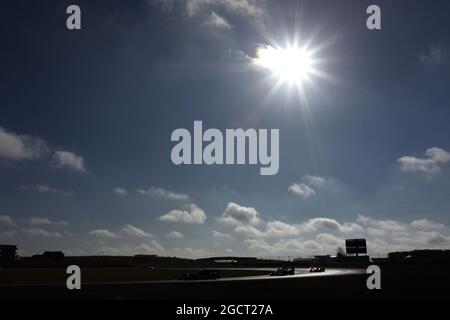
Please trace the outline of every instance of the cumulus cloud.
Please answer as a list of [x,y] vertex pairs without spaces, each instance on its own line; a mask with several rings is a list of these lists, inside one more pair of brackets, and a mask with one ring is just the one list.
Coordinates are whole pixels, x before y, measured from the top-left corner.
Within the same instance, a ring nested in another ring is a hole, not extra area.
[[433,230],[444,229],[445,227],[445,225],[432,221],[425,219],[418,219],[420,220],[415,220],[410,223],[411,226],[416,229],[425,230]]
[[273,47],[269,45],[258,45],[256,48],[256,57],[251,59],[252,64],[258,67],[265,69],[273,69],[273,63],[277,60],[273,58],[277,56],[277,50]]
[[[16,134],[16,133],[9,131],[0,126],[0,161],[1,159],[12,161],[28,160],[46,158],[48,161],[48,156],[52,148],[48,146],[47,142],[40,138],[27,135]],[[59,168],[68,168],[82,172],[86,172],[83,158],[71,152],[61,150],[53,152],[52,163]]]
[[178,222],[190,224],[203,224],[206,219],[206,215],[204,211],[200,208],[194,204],[189,205],[185,206],[184,210],[173,210],[157,218],[162,221],[169,222]]
[[219,217],[219,221],[232,225],[236,226],[245,225],[255,225],[260,222],[259,213],[253,207],[249,207],[241,206],[233,202],[229,202],[222,215],[220,219]]
[[53,155],[53,157],[54,163],[57,168],[65,168],[83,173],[86,173],[87,171],[84,164],[84,160],[83,157],[77,155],[71,152],[67,151],[59,150],[61,151],[55,151]]
[[291,255],[300,256],[307,256],[312,255],[317,253],[321,253],[321,254],[334,252],[335,247],[328,249],[326,245],[322,245],[315,240],[291,239],[284,240],[280,240],[273,242],[269,242],[263,239],[246,239],[244,243],[251,251],[258,255],[263,256],[268,256],[272,255],[285,256]]
[[312,218],[300,224],[291,224],[275,220],[266,222],[261,220],[263,222],[264,228],[258,229],[255,227],[247,225],[239,225],[234,228],[234,232],[242,236],[258,238],[262,237],[269,238],[283,238],[306,235],[321,232],[333,232],[345,235],[359,235],[364,232],[364,228],[358,224],[346,222],[342,224],[333,219],[327,218]]
[[33,217],[29,221],[28,220],[29,224],[37,226],[38,225],[48,225],[63,226],[67,226],[68,224],[68,222],[62,220],[60,221],[53,221],[47,218],[39,217]]
[[[275,220],[265,221],[255,209],[250,207],[239,210],[241,206],[233,203],[218,220],[218,222],[225,222],[233,227],[233,232],[238,236],[246,238],[244,242],[250,251],[262,255],[284,254],[288,255],[335,254],[338,247],[345,247],[345,239],[352,238],[367,238],[369,253],[374,254],[383,254],[394,251],[403,250],[444,248],[450,246],[450,229],[443,224],[426,219],[419,219],[408,222],[404,222],[388,219],[378,219],[362,215],[358,215],[355,221],[347,221],[341,222],[332,218],[323,217],[311,218],[299,223],[291,223]],[[224,234],[213,230],[214,237],[219,238]],[[241,211],[245,213],[243,219]]]
[[300,197],[304,199],[307,199],[312,197],[316,194],[316,190],[333,184],[334,180],[330,178],[323,177],[315,175],[306,175],[302,178],[300,183],[293,183],[289,186],[288,191],[295,195]]
[[106,229],[98,229],[96,230],[91,230],[89,234],[97,237],[104,238],[117,238],[118,236],[117,234]]
[[21,186],[20,188],[25,191],[33,193],[44,194],[55,195],[70,196],[74,195],[72,190],[65,190],[59,189],[46,185],[40,184],[36,184],[38,185]]
[[279,221],[270,221],[269,223],[268,221],[266,228],[265,235],[271,237],[288,237],[295,236],[299,235],[300,231],[296,226],[292,225]]
[[360,215],[357,220],[365,227],[369,234],[368,238],[371,243],[374,250],[384,252],[401,250],[428,249],[448,247],[450,243],[449,229],[445,225],[426,219],[421,219],[415,220],[409,223],[392,220],[380,220]]
[[184,238],[184,235],[181,233],[177,231],[171,231],[165,234],[167,235],[164,235],[168,238],[176,239],[179,240]]
[[405,172],[416,172],[423,173],[428,176],[434,175],[440,172],[444,166],[450,161],[450,153],[440,148],[434,147],[426,150],[425,154],[422,158],[418,157],[410,156],[403,156],[396,161],[400,164],[400,169]]
[[215,230],[212,230],[212,234],[214,238],[221,239],[225,239],[232,240],[233,238],[233,236],[227,233],[223,233]]
[[303,183],[297,184],[299,183],[293,183],[288,189],[288,191],[304,199],[307,199],[315,195],[315,193],[314,189]]
[[116,187],[113,191],[115,194],[123,196],[128,194],[128,191],[126,189],[122,188]]
[[[363,231],[362,227],[356,223],[340,223],[333,219],[327,218],[316,218],[310,219],[300,224],[291,224],[276,220],[266,221],[260,217],[259,211],[252,207],[244,207],[230,201],[222,215],[218,220],[218,222],[230,225],[234,227],[234,232],[240,236],[258,238],[268,237],[281,238],[297,236],[304,234],[318,232],[323,230],[345,234],[357,234]],[[262,225],[262,228],[257,228],[258,223]]]
[[37,137],[26,135],[21,135],[8,131],[2,127],[0,127],[0,159],[14,160],[36,159],[41,157],[48,151],[48,147],[45,141]]
[[244,237],[255,238],[259,238],[264,236],[264,232],[262,231],[261,231],[255,227],[250,225],[238,225],[234,228],[234,232],[239,235]]
[[319,188],[328,185],[334,183],[334,180],[331,178],[327,177],[323,177],[316,175],[307,175],[302,179],[306,182],[305,183],[313,187]]
[[310,219],[303,223],[297,226],[302,233],[307,233],[316,232],[324,230],[333,231],[339,232],[345,234],[351,234],[355,235],[359,234],[364,231],[363,227],[357,223],[353,223],[349,222],[339,223],[337,220],[329,218],[319,217]]
[[[366,227],[372,227],[370,228],[381,230],[389,233],[398,234],[396,235],[407,233],[410,231],[409,225],[407,224],[401,223],[397,221],[388,219],[384,220],[380,220],[365,216],[361,215],[358,215],[357,221],[362,225]],[[410,223],[414,225],[414,222]]]
[[138,190],[138,193],[144,195],[160,199],[178,201],[187,201],[189,200],[189,196],[185,194],[175,192],[163,189],[164,188],[156,187],[151,187],[151,188],[147,190],[141,189]]
[[141,229],[134,226],[130,224],[128,224],[120,231],[125,234],[129,236],[142,237],[153,237],[153,235],[144,231]]
[[[294,237],[280,238],[250,237],[243,241],[251,251],[259,255],[287,255],[306,256],[320,254],[335,254],[338,247],[345,247],[345,239],[349,238],[358,237],[366,238],[368,247],[369,254],[373,255],[378,254],[386,254],[390,252],[397,251],[421,249],[438,249],[447,248],[450,244],[450,233],[448,227],[429,221],[417,220],[409,223],[391,220],[380,220],[364,216],[359,216],[357,220],[363,225],[358,227],[351,232],[344,226],[356,225],[356,223],[330,223],[332,219],[324,224],[329,231],[319,228],[314,231],[310,230],[309,233],[300,233]],[[299,225],[312,225],[310,221]],[[320,222],[322,228],[324,220]]]
[[2,225],[13,226],[17,224],[15,222],[10,216],[6,215],[0,215],[0,225]]
[[62,237],[61,233],[57,232],[50,232],[44,229],[40,228],[31,228],[29,229],[23,229],[22,232],[30,236],[38,237],[51,238],[60,238]]

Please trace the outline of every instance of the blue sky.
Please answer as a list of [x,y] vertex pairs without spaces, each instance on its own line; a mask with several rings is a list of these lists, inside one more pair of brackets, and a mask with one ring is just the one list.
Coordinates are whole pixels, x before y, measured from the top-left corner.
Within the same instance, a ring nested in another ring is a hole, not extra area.
[[[349,237],[366,237],[371,255],[417,248],[448,248],[450,243],[450,143],[449,108],[450,54],[448,8],[447,1],[415,1],[377,2],[382,12],[382,30],[370,31],[366,27],[368,1],[349,1],[153,0],[145,1],[76,1],[82,12],[82,30],[70,31],[65,26],[67,2],[63,1],[4,1],[0,6],[1,18],[0,157],[0,242],[18,244],[22,255],[62,249],[66,254],[124,254],[149,253],[195,257],[214,255],[301,256],[319,253],[334,253]],[[192,131],[194,120],[202,120],[204,128],[275,128],[280,130],[280,171],[274,176],[261,176],[257,165],[236,166],[175,166],[171,160],[171,132],[179,127]],[[278,84],[272,72],[258,65],[258,48],[285,48],[294,42],[311,47],[316,73],[298,87],[286,82]]]

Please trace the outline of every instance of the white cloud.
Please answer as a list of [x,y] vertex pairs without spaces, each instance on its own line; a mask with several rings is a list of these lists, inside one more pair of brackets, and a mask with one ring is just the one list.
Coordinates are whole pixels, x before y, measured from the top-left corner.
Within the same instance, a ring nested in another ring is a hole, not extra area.
[[0,215],[0,225],[4,225],[13,226],[17,224],[15,222],[10,216],[6,215]]
[[259,217],[259,213],[252,207],[247,207],[241,206],[233,202],[229,202],[222,215],[220,219],[219,217],[219,221],[236,226],[243,225],[257,225],[260,221]]
[[47,185],[37,184],[38,185],[23,186],[19,187],[23,190],[34,193],[44,194],[57,195],[68,196],[72,196],[74,191],[70,190],[63,190],[55,188],[52,187]]
[[333,219],[327,218],[314,218],[306,221],[306,222],[299,224],[290,224],[280,221],[275,220],[267,222],[261,220],[265,226],[262,230],[249,225],[237,225],[234,229],[235,233],[245,237],[262,238],[285,238],[297,236],[302,236],[326,231],[345,235],[353,235],[355,236],[360,235],[364,232],[364,228],[358,224],[346,222],[342,224]]
[[388,232],[399,233],[403,233],[408,232],[408,225],[399,222],[394,220],[379,220],[369,217],[361,215],[358,215],[357,221],[361,224],[366,227],[371,227]]
[[302,229],[303,229],[308,232],[311,231],[316,231],[322,228],[328,229],[331,230],[337,230],[337,232],[340,228],[340,224],[334,219],[317,217],[319,218],[313,218],[309,220],[301,225]]
[[334,180],[330,178],[327,178],[315,175],[306,175],[301,179],[302,183],[294,183],[289,186],[288,191],[295,195],[299,196],[304,199],[307,199],[312,197],[316,194],[316,190],[327,186],[331,186],[334,182]]
[[400,169],[405,172],[418,172],[426,174],[427,176],[431,176],[438,173],[442,170],[443,166],[450,162],[450,153],[440,148],[434,147],[428,149],[425,154],[423,158],[420,158],[412,156],[403,156],[397,160],[400,166]]
[[153,235],[144,231],[141,229],[134,226],[130,224],[127,224],[123,229],[122,227],[122,232],[127,235],[131,236],[140,237],[153,237]]
[[[409,222],[402,222],[394,220],[385,220],[359,215],[355,221],[340,222],[335,219],[324,217],[312,218],[302,222],[294,224],[276,220],[268,221],[263,220],[254,208],[242,207],[233,203],[218,220],[218,222],[226,222],[232,226],[234,234],[248,239],[245,242],[250,250],[255,249],[258,254],[278,255],[287,254],[291,255],[295,254],[299,256],[313,254],[336,253],[337,248],[345,246],[344,240],[350,238],[366,238],[370,254],[382,254],[398,250],[403,250],[444,248],[450,246],[450,229],[443,224],[425,219],[419,219]],[[213,230],[213,235],[217,238],[221,237],[222,233]],[[257,223],[261,227],[255,227]]]
[[55,151],[53,157],[55,166],[59,168],[66,168],[83,173],[86,173],[87,171],[84,164],[84,161],[83,157],[77,155],[71,152],[67,151],[61,151]]
[[117,234],[106,229],[98,229],[96,230],[90,231],[90,234],[97,237],[106,238],[117,238],[118,236]]
[[47,218],[37,217],[33,217],[27,222],[32,225],[46,225],[67,226],[68,224],[68,222],[62,220],[60,221],[53,221]]
[[445,55],[443,51],[439,46],[435,45],[431,45],[429,48],[428,52],[425,54],[421,54],[419,57],[419,61],[426,65],[430,66],[434,65],[438,65],[444,62],[445,62]]
[[256,48],[256,57],[251,59],[252,64],[258,67],[266,69],[270,69],[269,70],[273,68],[273,64],[276,59],[274,59],[277,55],[277,51],[273,46],[267,45],[258,45]]
[[122,195],[123,196],[128,194],[128,191],[126,189],[117,187],[118,188],[114,188],[113,192],[118,195]]
[[151,197],[157,198],[160,199],[178,201],[187,201],[189,200],[189,196],[185,194],[175,192],[163,189],[164,188],[155,187],[151,187],[151,188],[147,190],[141,189],[138,190],[138,193]]
[[[13,160],[40,159],[49,154],[51,149],[44,140],[38,137],[34,137],[29,135],[21,135],[8,131],[2,127],[0,127],[0,159]],[[68,168],[85,173],[86,171],[83,158],[74,154],[74,153],[62,150],[53,152],[52,161],[55,166],[59,168]]]
[[15,133],[8,131],[0,126],[0,159],[15,160],[36,159],[42,157],[48,150],[46,142],[39,138],[26,135],[19,135]]
[[209,16],[207,17],[203,23],[203,26],[210,28],[213,28],[217,30],[224,31],[230,30],[232,27],[225,18],[219,15],[215,12],[212,9],[211,12]]
[[[264,13],[263,9],[259,6],[257,0],[186,0],[186,12],[190,17],[197,16],[207,10],[210,10],[211,7],[217,7],[225,10],[231,13],[243,16],[248,17],[260,18]],[[259,0],[259,4],[263,1]]]
[[179,240],[184,238],[184,235],[181,233],[177,231],[171,231],[165,234],[167,235],[164,235],[168,238],[176,239]]
[[303,183],[297,184],[299,183],[293,183],[288,189],[288,191],[304,199],[307,199],[315,195],[315,190]]
[[368,235],[377,238],[382,238],[386,236],[386,231],[376,228],[371,227],[367,227],[366,230]]
[[44,229],[40,228],[31,228],[29,229],[23,229],[22,232],[28,235],[37,237],[52,238],[60,238],[62,237],[61,233],[57,232],[50,232]]
[[234,231],[235,233],[244,237],[253,238],[259,238],[264,236],[264,233],[258,229],[253,226],[249,225],[237,225],[234,229]]
[[233,236],[229,234],[220,232],[215,230],[212,230],[212,234],[214,238],[220,239],[224,239],[231,240],[233,239]]
[[410,250],[417,249],[429,249],[447,247],[450,245],[449,229],[444,225],[430,220],[424,219],[415,220],[409,223],[392,220],[380,220],[360,215],[357,220],[364,225],[369,234],[369,238],[375,250],[382,251]]
[[279,221],[270,221],[272,222],[268,222],[266,228],[265,235],[271,237],[290,237],[299,235],[300,231],[299,230],[296,226],[292,225]]
[[431,230],[444,229],[445,227],[445,225],[432,221],[425,219],[418,219],[420,220],[415,220],[410,223],[410,225],[414,228],[422,230]]
[[385,254],[395,251],[422,249],[442,249],[450,246],[450,231],[448,227],[432,221],[421,219],[409,223],[392,220],[380,220],[360,215],[357,220],[362,226],[354,222],[340,223],[330,218],[312,219],[296,226],[307,226],[308,233],[299,233],[296,237],[280,238],[264,238],[268,234],[258,237],[251,237],[243,241],[253,253],[258,255],[301,256],[306,256],[320,254],[335,254],[339,247],[345,247],[345,239],[357,237],[367,239],[368,252],[370,255]]
[[345,234],[351,234],[356,235],[364,231],[363,227],[356,223],[352,223],[346,222],[342,224],[335,220],[330,218],[319,217],[310,219],[303,223],[297,226],[301,233],[310,233],[317,232],[322,230],[333,231]]
[[169,222],[179,222],[191,224],[203,224],[206,219],[206,215],[204,211],[200,208],[194,204],[191,204],[187,206],[186,205],[184,210],[173,210],[157,218],[162,221]]
[[329,246],[326,242],[322,243],[314,239],[312,240],[292,239],[282,240],[278,240],[274,242],[269,242],[263,239],[245,239],[244,244],[255,254],[261,256],[274,256],[272,255],[281,256],[308,256],[316,254],[331,254],[335,253],[336,247],[334,246]]
[[[244,18],[246,22],[252,23],[262,27],[265,11],[264,6],[265,0],[188,0],[184,1],[172,0],[151,0],[150,2],[160,5],[163,12],[177,12],[181,11],[183,15],[191,20],[198,21],[202,23],[211,19],[211,11],[218,13],[218,12],[237,17]],[[222,27],[225,24],[221,23]]]
[[315,175],[305,175],[303,179],[307,185],[318,188],[322,187],[328,184],[329,185],[335,182],[334,181],[332,178],[323,177]]

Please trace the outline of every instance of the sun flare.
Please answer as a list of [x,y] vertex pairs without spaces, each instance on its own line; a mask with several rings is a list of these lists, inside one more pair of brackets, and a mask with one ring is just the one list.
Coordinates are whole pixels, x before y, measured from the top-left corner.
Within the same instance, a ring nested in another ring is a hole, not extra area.
[[311,53],[305,48],[293,47],[285,48],[275,48],[271,46],[264,46],[257,49],[257,56],[253,61],[255,64],[272,71],[274,75],[278,77],[280,80],[299,85],[313,72],[313,61]]

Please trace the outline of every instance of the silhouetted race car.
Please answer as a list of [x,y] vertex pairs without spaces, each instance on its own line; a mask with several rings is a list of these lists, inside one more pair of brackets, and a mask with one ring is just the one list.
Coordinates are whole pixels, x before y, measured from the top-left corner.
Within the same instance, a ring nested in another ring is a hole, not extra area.
[[178,278],[181,280],[210,280],[220,278],[220,274],[216,271],[212,270],[201,270],[196,273],[184,273]]
[[323,272],[325,271],[325,268],[321,267],[311,267],[309,271],[310,273],[314,273]]
[[295,273],[295,269],[294,267],[290,268],[285,267],[281,267],[279,268],[274,270],[269,274],[272,276],[277,276],[294,275]]

